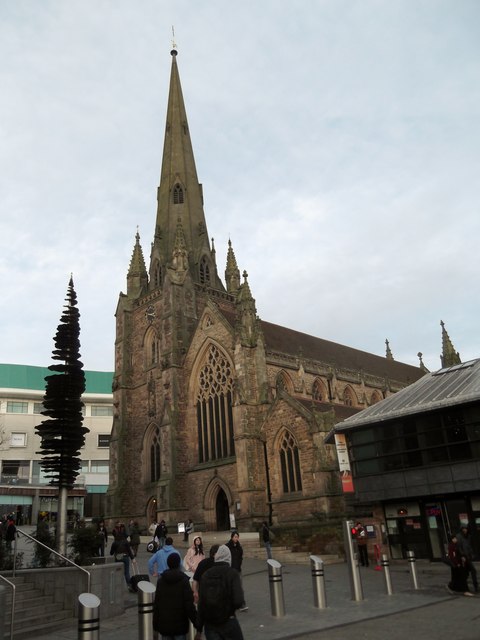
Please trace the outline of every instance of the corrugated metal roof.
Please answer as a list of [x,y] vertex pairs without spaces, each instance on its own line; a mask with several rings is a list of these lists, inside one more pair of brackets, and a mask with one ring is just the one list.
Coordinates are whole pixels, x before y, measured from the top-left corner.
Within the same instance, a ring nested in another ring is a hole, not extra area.
[[[353,428],[399,418],[410,415],[440,409],[446,407],[480,400],[480,359],[476,359],[431,373],[427,374],[416,382],[372,406],[349,418],[335,425],[334,432],[343,432]],[[333,433],[326,438],[329,440]]]
[[[45,376],[53,374],[45,367],[10,364],[0,364],[0,388],[20,389],[41,391],[45,389]],[[85,371],[86,383],[86,393],[97,394],[111,394],[112,390],[113,372]]]

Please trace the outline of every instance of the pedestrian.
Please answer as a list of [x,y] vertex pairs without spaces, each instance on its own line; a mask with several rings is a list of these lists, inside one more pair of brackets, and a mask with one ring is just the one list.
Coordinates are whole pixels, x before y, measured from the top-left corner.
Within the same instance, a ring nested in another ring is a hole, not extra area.
[[476,569],[473,562],[474,553],[468,528],[467,526],[463,525],[456,537],[457,539],[457,548],[460,553],[465,559],[465,568],[467,572],[467,581],[469,574],[471,576],[474,592],[478,593],[478,582]]
[[197,616],[194,604],[193,594],[187,575],[180,570],[181,560],[179,553],[173,552],[167,557],[167,568],[158,579],[153,608],[153,627],[155,631],[161,634],[162,640],[186,640],[189,629],[189,620],[195,626],[197,622]]
[[184,559],[184,567],[187,572],[194,573],[196,570],[200,562],[205,559],[202,540],[200,536],[195,536],[193,543],[189,548]]
[[202,575],[199,585],[198,620],[198,630],[204,628],[206,640],[243,640],[243,633],[234,612],[244,604],[244,596],[239,572],[231,567],[232,557],[228,545],[221,545],[215,555],[215,564]]
[[130,561],[136,562],[134,553],[127,538],[125,527],[123,524],[120,524],[115,538],[111,548],[111,554],[114,555],[115,562],[122,562],[124,566],[124,576],[127,586],[130,591],[134,591],[130,583]]
[[98,553],[99,557],[105,557],[105,547],[108,541],[108,533],[103,520],[98,523],[97,528],[97,533]]
[[198,599],[199,583],[204,573],[210,568],[214,565],[215,559],[215,555],[219,548],[219,544],[215,544],[210,547],[209,553],[209,557],[204,559],[199,563],[197,568],[193,576],[192,583],[192,587],[194,595],[194,600],[196,605],[198,603]]
[[10,552],[12,551],[12,543],[14,542],[16,535],[16,528],[14,519],[10,516],[7,521],[7,524],[5,532],[5,539],[7,551]]
[[156,543],[157,543],[159,548],[162,548],[165,544],[168,533],[168,530],[166,526],[165,520],[161,520],[161,521],[157,526],[155,532],[154,538]]
[[194,525],[191,519],[188,519],[184,524],[184,542],[188,542],[189,538],[189,535],[194,532]]
[[355,536],[357,543],[359,558],[361,565],[367,567],[369,566],[368,547],[368,539],[366,530],[362,523],[357,522],[355,528],[356,532]]
[[[241,577],[241,571],[243,559],[243,549],[239,541],[239,533],[236,531],[232,531],[230,539],[226,544],[229,549],[231,553],[231,567],[238,572]],[[248,610],[245,600],[239,610],[243,612]]]
[[160,576],[168,568],[167,559],[170,554],[175,553],[179,553],[173,546],[173,539],[167,536],[164,546],[151,556],[148,562],[148,568],[149,574],[153,577]]
[[140,542],[140,535],[138,523],[139,522],[131,520],[129,524],[129,530],[130,544],[136,557],[138,553],[138,549]]
[[262,525],[261,534],[262,538],[267,554],[267,559],[272,559],[272,551],[271,542],[273,537],[273,533],[270,529],[267,522],[263,521]]
[[451,568],[451,579],[447,586],[448,591],[452,593],[462,593],[466,596],[473,596],[473,594],[468,591],[467,580],[467,571],[465,567],[465,557],[460,554],[457,544],[457,536],[452,536],[449,542],[448,549],[448,556]]

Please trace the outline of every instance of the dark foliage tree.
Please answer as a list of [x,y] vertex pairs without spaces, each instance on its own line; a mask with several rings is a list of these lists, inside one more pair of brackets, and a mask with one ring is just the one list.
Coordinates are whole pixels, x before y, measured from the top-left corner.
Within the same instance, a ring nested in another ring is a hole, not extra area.
[[[90,430],[83,426],[82,403],[81,397],[85,389],[85,377],[79,351],[80,345],[79,335],[80,331],[79,319],[80,315],[76,306],[77,300],[72,278],[70,278],[64,310],[54,340],[55,346],[51,359],[62,362],[48,366],[53,375],[46,376],[46,390],[43,401],[44,407],[42,415],[49,417],[35,428],[41,438],[41,465],[51,485],[59,486],[59,519],[58,528],[65,530],[57,533],[57,542],[62,533],[66,536],[66,493],[73,486],[81,468],[80,448],[85,444],[85,434]],[[62,498],[61,490],[66,492]],[[66,546],[59,543],[59,547]],[[61,505],[63,499],[65,504]]]

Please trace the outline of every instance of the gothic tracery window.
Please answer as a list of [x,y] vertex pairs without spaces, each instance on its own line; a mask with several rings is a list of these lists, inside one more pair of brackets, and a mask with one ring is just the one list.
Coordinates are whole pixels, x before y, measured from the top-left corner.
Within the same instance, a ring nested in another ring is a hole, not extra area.
[[202,257],[199,268],[200,283],[202,284],[206,284],[210,283],[210,269],[205,257]]
[[180,204],[184,203],[184,192],[182,186],[178,183],[174,185],[173,192],[173,203],[176,204]]
[[150,328],[147,333],[145,339],[145,348],[146,366],[150,367],[158,363],[159,357],[159,341],[157,337],[153,328]]
[[302,490],[301,474],[300,465],[299,451],[297,443],[292,433],[286,428],[280,440],[280,448],[279,452],[282,481],[284,493],[298,492]]
[[318,380],[315,380],[312,387],[312,399],[317,401],[321,401],[323,400],[323,396],[321,386]]
[[206,362],[200,371],[198,383],[198,389],[196,401],[199,456],[199,463],[235,456],[234,441],[232,403],[233,380],[231,366],[227,358],[215,345],[211,345],[206,357]]
[[160,431],[158,426],[156,426],[152,434],[149,446],[150,460],[150,481],[155,482],[160,479],[161,471],[161,458],[160,435]]
[[353,406],[354,404],[353,392],[352,391],[349,387],[346,387],[343,394],[343,402],[345,406]]

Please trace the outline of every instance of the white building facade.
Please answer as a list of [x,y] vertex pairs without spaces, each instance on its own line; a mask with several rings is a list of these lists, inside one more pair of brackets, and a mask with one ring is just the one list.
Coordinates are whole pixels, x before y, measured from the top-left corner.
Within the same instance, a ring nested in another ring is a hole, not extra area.
[[[41,469],[40,439],[34,428],[46,418],[41,415],[45,390],[45,377],[51,373],[47,368],[24,365],[0,364],[0,516],[13,512],[20,524],[35,524],[40,513],[52,520],[56,518],[57,504],[57,488],[49,485]],[[102,517],[104,508],[104,498],[109,484],[109,448],[113,414],[112,385],[113,374],[109,372],[85,371],[86,390],[82,398],[84,405],[84,425],[90,430],[86,435],[86,442],[81,451],[82,467],[75,486],[69,493],[68,510],[70,520],[80,517]]]

